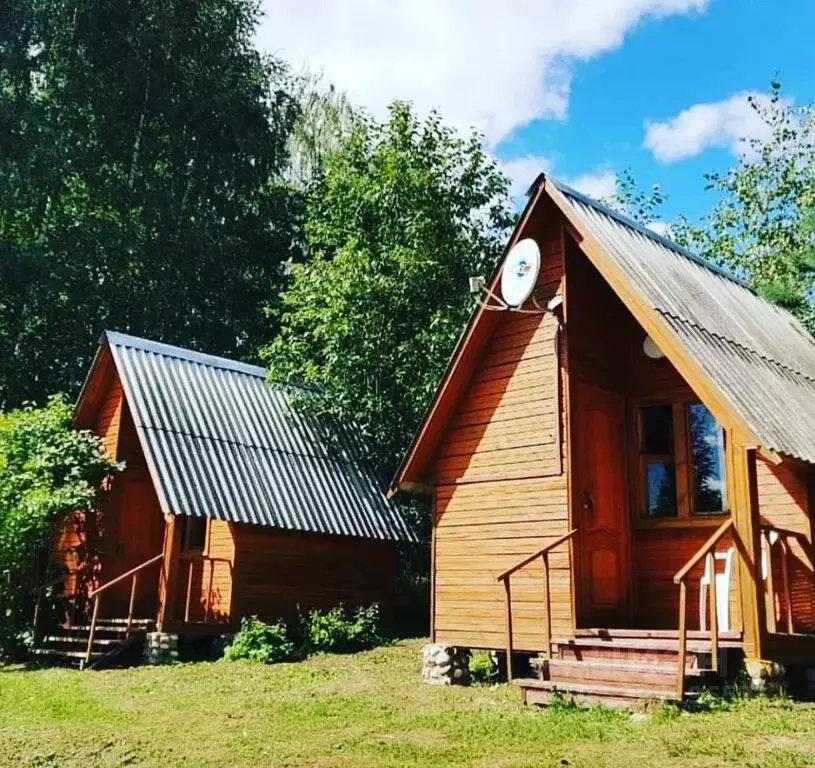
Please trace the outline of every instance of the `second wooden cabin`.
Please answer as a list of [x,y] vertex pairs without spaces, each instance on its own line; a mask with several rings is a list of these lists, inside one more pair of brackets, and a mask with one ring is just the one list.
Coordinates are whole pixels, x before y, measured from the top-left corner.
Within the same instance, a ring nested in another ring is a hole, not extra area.
[[474,648],[538,654],[539,679],[520,682],[529,700],[546,700],[553,687],[606,701],[629,697],[682,698],[688,687],[719,671],[728,653],[790,665],[815,664],[815,597],[811,556],[815,438],[815,341],[794,317],[682,248],[552,180],[541,176],[508,246],[532,238],[540,251],[540,271],[532,297],[517,312],[499,302],[500,267],[488,284],[488,297],[477,306],[392,488],[433,495],[431,632],[435,641]]
[[388,503],[352,432],[342,424],[315,419],[296,407],[293,400],[308,394],[268,384],[262,368],[113,332],[106,332],[78,401],[74,425],[99,434],[109,456],[125,463],[125,470],[114,478],[96,515],[75,515],[61,522],[54,539],[54,558],[66,575],[63,596],[69,607],[68,622],[42,651],[91,663],[122,644],[124,630],[155,628],[165,635],[195,636],[235,631],[242,617],[256,616],[268,621],[297,618],[298,612],[347,604],[380,603],[386,615],[393,611],[398,561],[397,543],[413,536],[399,510]]

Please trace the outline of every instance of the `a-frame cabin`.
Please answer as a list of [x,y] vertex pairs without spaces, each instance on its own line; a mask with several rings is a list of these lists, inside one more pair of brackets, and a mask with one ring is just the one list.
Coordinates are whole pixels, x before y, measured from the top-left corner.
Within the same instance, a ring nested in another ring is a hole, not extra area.
[[74,426],[95,431],[109,456],[126,464],[123,472],[115,477],[95,515],[70,515],[57,526],[52,547],[68,617],[40,649],[45,654],[93,663],[129,644],[131,637],[155,629],[162,635],[194,637],[234,632],[243,617],[256,616],[268,621],[296,619],[299,612],[339,605],[380,603],[386,622],[393,612],[398,564],[397,542],[414,538],[400,510],[386,500],[379,478],[368,464],[356,436],[346,425],[315,418],[297,408],[294,399],[308,394],[267,383],[263,368],[110,331],[105,333],[77,403]]
[[[811,553],[815,441],[815,341],[790,313],[763,300],[746,286],[666,239],[542,175],[506,248],[527,237],[537,241],[541,270],[526,313],[502,309],[488,293],[475,309],[391,489],[430,493],[433,500],[431,625],[434,642],[504,651],[520,676],[518,652],[537,654],[539,679],[521,681],[527,700],[546,701],[553,687],[598,699],[682,698],[689,686],[734,657],[815,666],[815,598]],[[486,285],[495,297],[501,279],[501,264]]]

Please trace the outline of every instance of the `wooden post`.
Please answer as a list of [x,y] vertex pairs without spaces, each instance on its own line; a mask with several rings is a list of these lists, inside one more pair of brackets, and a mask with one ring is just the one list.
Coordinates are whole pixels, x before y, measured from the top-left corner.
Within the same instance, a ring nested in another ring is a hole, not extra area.
[[780,535],[780,545],[783,559],[782,566],[782,579],[785,607],[787,631],[790,634],[794,633],[789,570],[789,545],[786,536]]
[[101,593],[97,593],[95,597],[94,606],[89,633],[88,642],[85,659],[84,658],[83,668],[89,663],[92,657],[92,651],[97,623],[101,597]]
[[188,573],[186,594],[185,607],[185,617],[184,619],[185,623],[189,623],[190,619],[191,594],[194,568],[194,559],[188,559]]
[[763,584],[764,588],[765,611],[768,631],[772,634],[776,633],[777,629],[775,605],[775,594],[773,574],[772,549],[766,531],[760,531],[760,542],[762,570],[765,556],[766,554],[767,570],[767,574]]
[[509,683],[513,680],[512,660],[513,651],[512,630],[511,599],[510,577],[506,576],[503,580],[504,584],[506,601],[506,659],[507,677]]
[[548,659],[551,655],[551,607],[550,592],[549,573],[548,552],[544,552],[542,556],[543,570],[543,594],[545,611],[544,632],[544,644],[545,654]]
[[707,556],[707,567],[711,576],[711,587],[709,587],[709,603],[712,653],[711,656],[711,664],[713,672],[718,672],[719,664],[719,637],[718,618],[718,591],[716,585],[716,581],[715,558],[713,553],[709,552]]
[[684,697],[684,691],[686,656],[686,624],[687,602],[687,594],[686,579],[682,578],[680,582],[679,606],[678,649],[677,669],[676,688],[677,700],[681,702]]
[[137,592],[139,572],[133,573],[132,581],[127,623],[126,628],[126,638],[130,637],[132,625],[135,604],[135,600]]
[[210,620],[212,612],[211,606],[212,602],[212,592],[214,575],[215,561],[214,559],[210,559],[210,574],[207,595],[207,600],[205,612],[205,622]]
[[163,551],[164,557],[161,563],[161,580],[159,592],[159,603],[157,615],[157,630],[162,631],[167,623],[173,621],[173,614],[178,565],[178,558],[181,543],[180,538],[181,526],[176,524],[178,519],[173,515],[165,515],[166,520],[164,547]]
[[734,430],[728,430],[728,466],[731,478],[728,482],[728,491],[732,491],[732,514],[738,551],[737,570],[743,629],[743,649],[746,659],[760,659],[766,630],[765,602],[761,595],[760,550],[757,483],[756,476],[756,448],[743,446]]

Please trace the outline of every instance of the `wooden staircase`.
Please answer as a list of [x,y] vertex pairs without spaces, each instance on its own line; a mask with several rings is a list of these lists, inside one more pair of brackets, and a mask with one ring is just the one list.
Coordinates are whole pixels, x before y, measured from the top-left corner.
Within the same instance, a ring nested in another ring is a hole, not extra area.
[[44,634],[30,651],[31,659],[44,663],[78,667],[80,669],[91,669],[113,664],[124,659],[128,653],[143,643],[146,633],[154,629],[154,621],[150,619],[139,619],[99,618],[96,624],[93,639],[89,649],[91,624],[60,627],[51,634]]
[[[679,637],[676,631],[586,629],[577,631],[572,638],[553,638],[551,658],[533,658],[530,665],[537,677],[518,678],[511,681],[520,688],[525,703],[548,704],[556,693],[573,698],[579,704],[600,704],[617,707],[629,707],[649,701],[677,701],[677,679],[679,659]],[[719,671],[713,672],[710,632],[688,631],[684,659],[685,681],[683,699],[693,699],[702,688],[715,688],[721,685],[729,670],[734,673],[738,668],[735,657],[741,654],[741,637],[739,632],[719,632]]]

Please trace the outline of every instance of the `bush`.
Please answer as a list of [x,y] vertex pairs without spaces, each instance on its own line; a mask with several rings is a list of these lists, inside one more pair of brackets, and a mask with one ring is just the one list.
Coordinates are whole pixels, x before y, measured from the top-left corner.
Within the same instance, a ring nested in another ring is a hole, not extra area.
[[472,656],[469,667],[471,676],[473,682],[487,684],[497,682],[499,674],[497,665],[494,660],[490,652],[484,651],[475,651]]
[[29,631],[33,615],[34,587],[42,583],[43,575],[37,567],[50,560],[50,537],[54,523],[69,513],[90,513],[96,508],[104,478],[122,467],[105,457],[99,438],[89,432],[71,429],[73,409],[63,397],[55,396],[42,409],[29,405],[0,415],[0,657],[11,655],[20,648],[23,636]]
[[343,605],[323,611],[314,610],[310,612],[304,624],[304,641],[308,651],[316,651],[342,653],[350,653],[375,647],[384,641],[380,631],[380,612],[379,605],[375,603],[367,607],[352,608]]
[[267,624],[255,617],[242,618],[240,631],[236,634],[233,641],[224,651],[224,659],[231,661],[246,660],[267,663],[275,663],[290,659],[294,654],[295,648],[294,643],[289,640],[287,627],[282,621],[272,624]]

